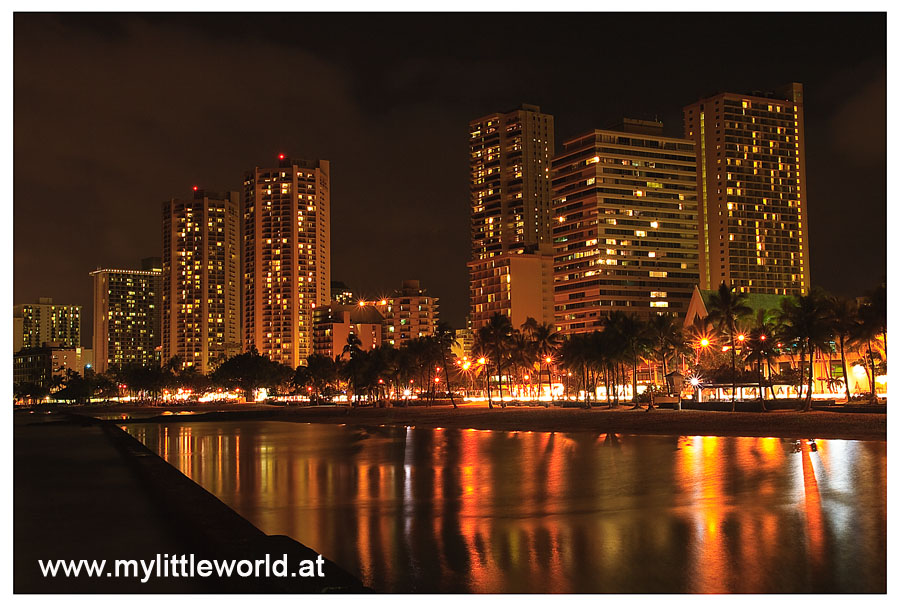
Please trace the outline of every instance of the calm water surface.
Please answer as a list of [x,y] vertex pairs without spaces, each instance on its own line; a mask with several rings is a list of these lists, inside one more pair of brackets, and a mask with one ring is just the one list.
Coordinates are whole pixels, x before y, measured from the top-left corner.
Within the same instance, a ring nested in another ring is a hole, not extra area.
[[379,427],[363,430],[344,426],[263,421],[128,424],[125,429],[268,534],[288,534],[358,575],[368,586],[383,592],[884,592],[886,588],[886,443],[837,440],[636,436],[588,433],[513,432]]

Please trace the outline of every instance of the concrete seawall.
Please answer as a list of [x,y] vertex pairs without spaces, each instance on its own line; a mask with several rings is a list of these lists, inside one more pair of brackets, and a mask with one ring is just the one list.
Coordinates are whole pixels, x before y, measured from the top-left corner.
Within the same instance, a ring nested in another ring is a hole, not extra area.
[[[267,536],[205,489],[196,484],[113,423],[78,415],[15,413],[14,418],[14,592],[19,593],[261,593],[366,592],[362,582],[326,559],[323,578],[290,577],[301,560],[315,560],[319,554],[286,536]],[[194,554],[196,559],[237,560],[277,559],[286,554],[290,565],[288,577],[243,577],[217,578],[151,577],[145,584],[136,578],[91,577],[66,578],[61,572],[54,579],[42,576],[37,560],[74,559],[100,560],[131,559],[150,561],[158,554],[179,555]]]

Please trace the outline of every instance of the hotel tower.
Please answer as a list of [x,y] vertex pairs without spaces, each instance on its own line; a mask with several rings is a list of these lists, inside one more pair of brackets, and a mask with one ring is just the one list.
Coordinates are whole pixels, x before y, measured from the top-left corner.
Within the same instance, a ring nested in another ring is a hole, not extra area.
[[552,165],[554,217],[554,286],[557,326],[566,333],[590,332],[601,328],[603,319],[614,309],[643,317],[659,314],[684,315],[699,273],[697,225],[696,160],[693,141],[662,136],[663,123],[627,119],[614,130],[594,130],[564,142]]
[[330,173],[328,161],[291,159],[279,154],[276,166],[254,169],[245,173],[243,197],[242,255],[244,293],[242,316],[245,348],[255,347],[261,354],[294,368],[313,353],[313,312],[317,306],[327,306],[330,301]]
[[164,362],[177,354],[185,367],[193,366],[205,374],[232,355],[240,352],[239,247],[239,196],[238,192],[208,193],[195,187],[192,198],[172,199],[163,203],[162,312],[162,358]]
[[470,327],[477,330],[497,312],[508,316],[516,328],[529,317],[550,324],[553,320],[552,283],[552,246],[550,228],[550,169],[554,148],[554,118],[532,105],[523,105],[520,109],[487,115],[469,122],[470,175],[471,256],[468,264],[470,275]]
[[723,280],[741,292],[777,294],[807,294],[810,287],[809,251],[809,229],[807,215],[805,145],[802,84],[793,83],[776,93],[722,93],[699,101],[684,108],[684,135],[695,142],[698,158],[697,182],[700,216],[701,289],[715,289]]

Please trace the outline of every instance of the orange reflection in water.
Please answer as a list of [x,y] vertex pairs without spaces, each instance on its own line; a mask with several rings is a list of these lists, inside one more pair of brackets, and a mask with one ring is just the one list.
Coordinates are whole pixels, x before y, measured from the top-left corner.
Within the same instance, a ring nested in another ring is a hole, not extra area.
[[805,497],[804,501],[806,518],[806,531],[807,545],[813,574],[821,574],[824,561],[824,553],[825,535],[821,501],[817,482],[811,459],[815,454],[809,442],[803,441],[801,456]]
[[[367,429],[267,422],[128,427],[131,432],[269,534],[288,534],[356,573],[370,586],[385,591],[568,592],[785,592],[848,587],[832,580],[839,577],[827,557],[829,522],[817,453],[790,451],[790,444],[778,439],[598,435],[589,433],[503,432],[460,430]],[[887,478],[880,466],[872,476],[870,490],[882,490]],[[866,535],[880,532],[884,524],[866,522],[859,530]],[[806,532],[809,549],[796,550],[795,537]],[[863,453],[873,460],[885,453],[872,447]],[[809,585],[808,566],[815,570],[819,585]],[[834,456],[829,467],[853,469]],[[864,561],[884,565],[877,552]],[[858,474],[847,474],[842,483],[854,482]],[[800,527],[797,510],[805,513]]]

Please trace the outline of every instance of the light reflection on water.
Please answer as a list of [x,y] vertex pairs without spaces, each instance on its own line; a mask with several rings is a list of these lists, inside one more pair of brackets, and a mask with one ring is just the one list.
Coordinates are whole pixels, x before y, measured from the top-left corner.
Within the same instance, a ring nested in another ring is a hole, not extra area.
[[131,424],[125,429],[268,534],[286,534],[326,555],[380,592],[756,592],[884,592],[886,588],[886,443],[833,440],[799,441],[776,438],[628,436],[587,433],[510,432],[382,427],[360,429],[334,425],[239,421],[214,423],[185,421],[174,424]]

